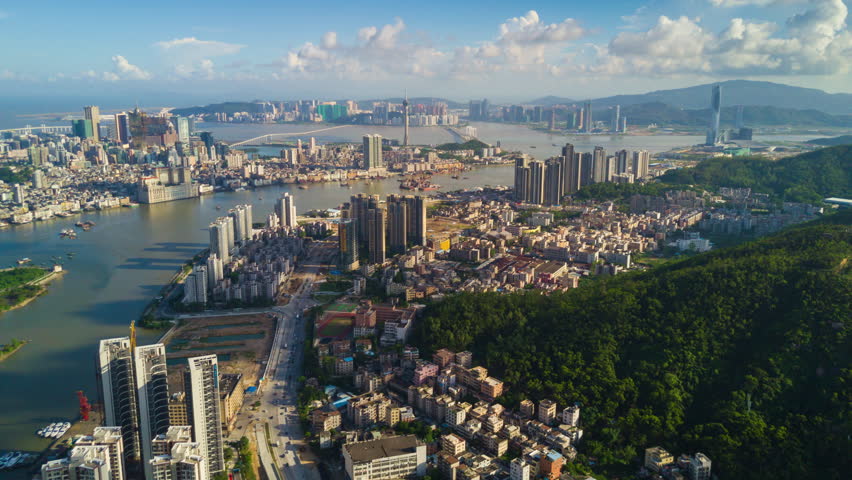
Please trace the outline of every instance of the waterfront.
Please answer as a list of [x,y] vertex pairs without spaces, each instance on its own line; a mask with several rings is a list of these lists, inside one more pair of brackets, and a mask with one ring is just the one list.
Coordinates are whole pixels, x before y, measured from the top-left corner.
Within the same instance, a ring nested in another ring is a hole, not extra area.
[[[14,337],[32,339],[32,343],[0,365],[0,385],[4,385],[4,395],[0,397],[0,450],[13,449],[39,450],[48,444],[33,433],[51,421],[75,418],[77,410],[76,391],[83,389],[92,401],[97,401],[94,361],[99,338],[127,335],[129,322],[137,317],[148,302],[172,276],[178,267],[208,243],[208,222],[237,203],[254,203],[255,221],[263,221],[282,191],[294,193],[298,210],[335,207],[356,193],[381,194],[400,193],[396,179],[351,182],[352,188],[341,188],[337,183],[314,184],[303,190],[293,185],[222,194],[181,201],[88,213],[72,219],[55,219],[0,230],[0,265],[10,265],[20,257],[29,257],[39,265],[61,257],[70,272],[50,285],[48,293],[24,308],[0,316],[0,344]],[[662,151],[700,141],[697,137],[670,136],[666,137],[555,136],[518,126],[495,124],[477,124],[480,138],[489,142],[501,141],[504,147],[518,149],[541,158],[557,153],[560,145],[570,140],[581,150],[591,150],[595,144],[611,150],[622,148]],[[470,179],[455,179],[439,174],[432,179],[445,191],[484,185],[512,185],[512,167],[494,166],[465,173]],[[198,128],[210,130],[220,139],[236,141],[272,132],[302,132],[319,128],[314,125],[258,125],[202,124]],[[316,136],[320,142],[359,141],[364,133],[376,132],[391,138],[401,138],[402,128],[352,126]],[[451,135],[441,128],[412,128],[412,139],[419,143],[441,143],[452,141]],[[81,232],[76,240],[60,239],[57,233],[79,220],[92,220],[98,225],[89,232]],[[140,331],[140,344],[156,339],[157,332]],[[785,141],[794,139],[774,136],[774,140]]]
[[[353,188],[342,188],[336,183],[310,185],[305,191],[293,185],[277,186],[166,203],[88,213],[72,219],[55,219],[0,230],[0,265],[9,265],[25,255],[38,264],[49,263],[54,256],[61,257],[69,271],[64,277],[51,283],[46,294],[24,308],[8,312],[0,318],[0,344],[14,337],[32,339],[32,343],[0,365],[0,385],[4,385],[4,395],[0,396],[0,450],[13,449],[41,450],[48,443],[33,434],[37,429],[53,421],[75,418],[77,410],[76,391],[82,388],[93,402],[97,400],[94,362],[98,339],[127,335],[129,322],[137,318],[148,302],[172,276],[179,266],[208,244],[208,223],[236,204],[252,202],[256,221],[263,221],[279,195],[286,190],[295,195],[298,211],[337,206],[356,193],[381,194],[400,193],[397,179],[350,182]],[[469,172],[470,180],[435,175],[435,181],[449,190],[479,185],[510,184],[511,167],[499,166]],[[93,220],[97,225],[89,232],[81,232],[76,240],[60,239],[57,233],[78,220]],[[145,343],[156,339],[158,333],[141,330],[139,341]],[[75,252],[70,260],[66,252]]]

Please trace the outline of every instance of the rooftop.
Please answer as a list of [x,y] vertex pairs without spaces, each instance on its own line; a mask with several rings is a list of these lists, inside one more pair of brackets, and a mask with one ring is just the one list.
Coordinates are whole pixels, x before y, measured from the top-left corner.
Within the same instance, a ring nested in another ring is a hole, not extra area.
[[404,436],[390,437],[376,440],[346,444],[344,448],[352,459],[353,462],[367,462],[382,458],[404,455],[415,453],[417,446],[421,444],[414,435],[408,435]]

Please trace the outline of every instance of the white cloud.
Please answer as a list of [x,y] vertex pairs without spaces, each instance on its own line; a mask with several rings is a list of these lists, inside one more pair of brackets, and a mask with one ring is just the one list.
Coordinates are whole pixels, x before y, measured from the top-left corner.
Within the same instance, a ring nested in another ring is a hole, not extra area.
[[114,76],[109,76],[112,78],[130,80],[148,80],[153,76],[148,72],[135,65],[131,64],[126,58],[120,55],[116,55],[111,58],[114,64],[114,72],[112,72]]
[[[578,66],[579,70],[606,74],[635,73],[653,76],[672,74],[761,75],[828,75],[848,72],[852,66],[852,37],[846,28],[847,9],[842,0],[810,0],[808,9],[787,19],[786,30],[774,22],[756,22],[733,17],[725,29],[718,33],[710,31],[701,25],[700,20],[683,17],[674,20],[662,15],[653,27],[643,32],[622,32],[612,39],[606,49],[596,52],[597,62],[587,66]],[[754,5],[763,0],[713,0],[718,6]]]
[[197,62],[189,64],[182,64],[174,66],[174,75],[181,79],[211,80],[218,79],[225,79],[224,75],[215,70],[213,61],[209,59],[203,59]]
[[228,43],[219,41],[201,40],[195,37],[187,37],[183,38],[177,38],[167,41],[156,42],[154,45],[163,51],[178,55],[190,55],[206,57],[236,54],[245,47],[245,45]]

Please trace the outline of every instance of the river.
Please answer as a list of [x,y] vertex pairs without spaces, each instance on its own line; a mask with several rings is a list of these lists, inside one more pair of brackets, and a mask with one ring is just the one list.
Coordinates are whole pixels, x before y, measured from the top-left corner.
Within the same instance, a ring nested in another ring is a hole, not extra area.
[[[14,337],[34,340],[0,365],[0,449],[42,450],[49,442],[34,435],[38,428],[53,421],[75,418],[77,410],[76,390],[83,390],[93,402],[97,400],[94,365],[98,339],[127,335],[130,321],[137,318],[147,303],[183,262],[208,244],[208,222],[238,203],[253,203],[256,222],[263,221],[282,191],[295,194],[297,210],[335,207],[356,193],[381,194],[400,193],[396,178],[370,182],[352,182],[353,189],[342,188],[335,183],[311,185],[306,191],[290,186],[276,186],[250,191],[216,194],[195,199],[97,212],[75,217],[11,227],[0,231],[0,266],[11,266],[17,258],[28,257],[38,264],[48,264],[59,257],[69,273],[49,285],[49,292],[26,307],[0,315],[0,344]],[[701,141],[696,137],[575,137],[553,136],[520,126],[477,124],[480,138],[490,143],[501,141],[504,147],[523,150],[540,157],[555,154],[563,143],[570,140],[582,151],[599,144],[608,149],[646,149],[657,152]],[[218,139],[236,141],[274,132],[301,132],[322,128],[310,125],[248,125],[200,124],[199,129],[210,129]],[[486,185],[512,185],[512,167],[494,166],[467,172],[468,180],[436,175],[432,180],[449,190]],[[316,135],[318,142],[359,141],[364,133],[379,133],[390,138],[401,138],[402,128],[351,126]],[[451,135],[441,128],[412,128],[413,142],[434,144],[452,141]],[[89,232],[80,232],[76,240],[59,239],[58,233],[80,219],[94,221],[97,225]],[[157,332],[140,331],[139,341],[143,344],[157,338]],[[770,137],[781,142],[793,138]]]

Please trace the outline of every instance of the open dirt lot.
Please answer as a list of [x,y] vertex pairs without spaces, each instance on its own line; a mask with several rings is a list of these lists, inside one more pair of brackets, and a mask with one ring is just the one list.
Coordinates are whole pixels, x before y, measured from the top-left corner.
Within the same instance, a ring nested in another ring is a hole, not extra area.
[[269,314],[252,314],[238,316],[193,318],[185,321],[166,341],[170,391],[183,391],[182,380],[186,365],[186,358],[217,353],[220,373],[242,373],[246,387],[256,383],[261,365],[268,357],[275,330],[275,319]]

